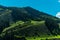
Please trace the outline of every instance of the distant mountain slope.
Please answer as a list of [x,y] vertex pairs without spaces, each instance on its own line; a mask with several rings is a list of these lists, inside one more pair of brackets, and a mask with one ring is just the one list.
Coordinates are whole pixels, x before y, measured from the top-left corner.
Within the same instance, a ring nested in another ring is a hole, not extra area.
[[[23,21],[30,20],[44,20],[48,18],[51,18],[56,20],[59,19],[55,17],[47,14],[34,9],[30,7],[24,7],[22,8],[10,8],[12,11],[12,13],[11,13],[14,19],[15,21],[15,19],[18,20],[25,20]],[[23,15],[23,16],[22,17],[22,15]]]
[[[51,15],[49,15],[47,14],[34,9],[30,7],[24,7],[20,8],[14,7],[0,7],[2,9],[0,10],[1,14],[7,14],[6,12],[8,12],[8,14],[12,15],[11,16],[13,21],[24,20],[22,21],[33,20],[38,20],[36,21],[40,20],[38,21],[42,20],[46,20],[48,18],[55,19],[53,20],[57,20],[59,19]],[[5,15],[7,16],[9,15]],[[9,12],[9,11],[10,11],[11,12]],[[9,16],[9,17],[10,17],[10,16]]]
[[3,39],[9,37],[9,39],[11,34],[13,36],[10,38],[14,38],[14,35],[17,35],[27,37],[31,37],[36,36],[41,37],[45,36],[43,37],[47,36],[60,35],[60,27],[59,29],[60,25],[59,27],[60,19],[51,15],[47,14],[43,12],[37,11],[39,10],[34,9],[31,7],[24,7],[20,8],[16,7],[8,7],[0,6],[0,37],[4,38],[2,39],[5,40],[7,39]]

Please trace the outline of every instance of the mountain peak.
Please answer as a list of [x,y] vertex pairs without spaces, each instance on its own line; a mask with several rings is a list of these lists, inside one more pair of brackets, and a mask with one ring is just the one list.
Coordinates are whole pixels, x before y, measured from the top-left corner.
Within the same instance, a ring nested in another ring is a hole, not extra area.
[[27,6],[24,8],[31,8],[33,7]]

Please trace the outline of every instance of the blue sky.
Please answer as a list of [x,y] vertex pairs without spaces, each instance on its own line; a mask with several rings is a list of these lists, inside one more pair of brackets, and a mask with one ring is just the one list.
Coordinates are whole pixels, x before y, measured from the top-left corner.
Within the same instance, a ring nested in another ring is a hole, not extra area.
[[56,12],[60,12],[60,2],[59,4],[58,0],[0,0],[0,4],[4,6],[14,6],[19,7],[30,6],[40,11],[50,14],[54,16],[58,13]]

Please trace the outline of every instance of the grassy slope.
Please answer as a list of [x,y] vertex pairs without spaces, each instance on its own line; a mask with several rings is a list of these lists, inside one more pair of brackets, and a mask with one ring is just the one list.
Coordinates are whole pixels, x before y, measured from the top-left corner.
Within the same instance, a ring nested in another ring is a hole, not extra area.
[[[41,31],[46,31],[50,33],[49,31],[47,31],[48,29],[46,29],[46,26],[45,26],[44,21],[40,21],[40,22],[39,21],[31,21],[31,23],[33,25],[33,27],[31,25],[30,26],[28,25],[25,27],[12,32],[19,32],[20,30],[23,31],[30,28],[33,28],[35,27],[40,29],[41,26]],[[59,34],[58,36],[52,36],[51,34],[50,36],[46,36],[47,34],[45,34],[45,32],[42,32],[42,35],[40,35],[40,37],[37,36],[32,36],[32,37],[26,37],[27,40],[40,40],[40,39],[46,39],[47,38],[48,39],[60,38]],[[6,28],[2,31],[2,34],[6,32],[8,33],[9,31],[6,30],[11,30],[12,29],[14,30],[14,28],[18,27],[19,24],[20,26],[24,24],[24,22],[23,21],[19,21],[15,23],[10,26],[11,27]],[[18,37],[19,38],[21,36],[17,35],[15,37]],[[43,37],[42,35],[44,35]],[[34,39],[34,37],[36,38]],[[31,31],[34,32],[34,31]],[[31,30],[31,29],[30,30]],[[33,30],[33,29],[32,29]],[[41,33],[41,32],[40,32]]]
[[[11,25],[10,27],[6,28],[2,31],[2,33],[1,33],[1,37],[2,35],[7,35],[7,34],[5,34],[7,32],[9,34],[9,30],[12,30],[12,28],[14,33],[16,33],[19,32],[18,35],[20,35],[21,32],[22,30],[24,32],[25,29],[25,32],[27,32],[28,36],[31,34],[32,38],[36,36],[33,36],[34,33],[35,33],[35,30],[37,28],[38,31],[36,31],[36,32],[38,32],[38,34],[40,37],[45,37],[45,36],[48,36],[47,33],[50,33],[46,27],[44,23],[45,21],[31,21],[31,24],[28,25],[26,24],[26,25],[24,25],[24,22],[23,21],[19,21]],[[21,25],[24,25],[26,27],[20,28],[18,27],[19,24],[21,26]],[[29,32],[27,32],[27,29],[29,29]],[[21,36],[24,36],[25,33],[22,35]],[[16,28],[17,30],[14,30]],[[29,34],[29,32],[31,33]],[[34,26],[32,27],[32,26]],[[18,28],[17,27],[18,27]],[[44,29],[45,29],[45,30]],[[19,32],[20,31],[20,32]],[[16,34],[15,34],[16,35]]]
[[[25,29],[25,32],[29,33],[27,31],[28,28],[30,33],[31,32],[34,33],[35,29],[33,28],[36,28],[40,30],[38,33],[39,37],[37,36],[32,36],[31,34],[31,37],[26,37],[27,40],[38,40],[42,39],[45,40],[47,37],[47,39],[51,39],[60,38],[60,35],[55,36],[51,35],[48,35],[48,33],[50,33],[46,26],[45,27],[45,23],[44,22],[46,21],[31,21],[31,23],[30,24],[26,24],[26,23],[22,21],[17,21],[19,22],[14,23],[9,27],[4,29],[1,34],[1,36],[4,35],[4,33],[8,32],[7,33],[9,34],[9,31],[13,29],[13,33],[18,33],[16,32],[23,31],[23,33]],[[18,34],[18,35],[15,34],[14,36],[18,38],[22,37],[24,35],[18,36],[21,34],[19,33]],[[26,27],[18,28],[22,26],[24,26]],[[14,30],[14,29],[18,29],[16,30]],[[7,34],[5,34],[6,36]],[[19,25],[21,26],[18,26]],[[32,28],[32,26],[33,26],[33,27]],[[31,29],[30,30],[30,28],[31,28]],[[41,31],[42,31],[42,32],[41,33]],[[39,32],[40,32],[40,33],[39,34]]]
[[[40,39],[44,40],[49,39],[47,40],[51,39],[50,40],[56,39],[60,39],[60,35],[56,35],[58,36],[54,36],[44,37],[26,37],[27,40],[42,40]],[[14,35],[16,36],[14,37],[21,38],[21,36]]]

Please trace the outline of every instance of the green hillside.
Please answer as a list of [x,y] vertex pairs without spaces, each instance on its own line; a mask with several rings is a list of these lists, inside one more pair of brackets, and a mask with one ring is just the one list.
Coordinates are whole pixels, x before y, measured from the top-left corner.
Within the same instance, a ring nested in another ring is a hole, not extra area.
[[59,37],[60,33],[60,19],[58,18],[43,12],[37,11],[39,10],[34,9],[31,7],[24,7],[20,8],[16,7],[8,7],[0,6],[0,40],[50,40],[48,39],[52,40],[56,39],[54,40],[60,39],[60,35]]
[[[33,20],[32,21],[27,21],[27,22],[19,21],[11,25],[10,27],[6,28],[2,31],[2,33],[0,34],[3,39],[6,40],[8,37],[10,37],[11,40],[11,37],[21,38],[21,37],[25,37],[27,40],[32,40],[32,39],[34,40],[34,39],[37,40],[37,39],[39,40],[39,39],[51,39],[51,38],[54,39],[54,38],[60,38],[60,36],[57,35],[53,35],[53,34],[52,35],[48,28],[46,27],[46,25],[45,25],[45,21],[33,21]],[[12,35],[12,36],[9,36]],[[6,38],[6,39],[5,39]],[[29,39],[30,38],[30,39]],[[36,38],[36,39],[35,38]]]

